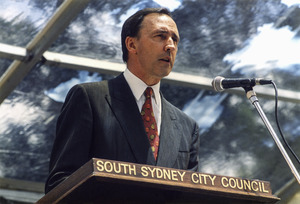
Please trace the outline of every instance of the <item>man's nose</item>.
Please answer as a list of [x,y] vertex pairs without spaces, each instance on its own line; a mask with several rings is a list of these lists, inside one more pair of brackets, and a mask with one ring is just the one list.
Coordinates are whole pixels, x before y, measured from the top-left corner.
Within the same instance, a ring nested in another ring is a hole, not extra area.
[[165,46],[164,49],[166,51],[173,51],[177,49],[177,45],[176,47],[174,40],[170,37],[167,41]]

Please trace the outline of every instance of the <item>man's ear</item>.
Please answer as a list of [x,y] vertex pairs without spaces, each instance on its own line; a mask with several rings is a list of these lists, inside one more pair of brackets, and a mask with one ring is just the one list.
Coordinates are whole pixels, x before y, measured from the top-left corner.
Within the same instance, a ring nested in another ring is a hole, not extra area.
[[136,38],[127,36],[125,40],[125,42],[128,52],[131,53],[135,54],[137,53],[136,46]]

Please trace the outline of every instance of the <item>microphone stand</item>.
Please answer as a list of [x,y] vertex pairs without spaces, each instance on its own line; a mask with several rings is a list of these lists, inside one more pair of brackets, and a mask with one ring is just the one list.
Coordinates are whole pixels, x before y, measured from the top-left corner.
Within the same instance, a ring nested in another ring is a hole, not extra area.
[[258,112],[265,125],[269,131],[274,140],[282,154],[289,166],[291,170],[299,184],[300,184],[300,177],[296,169],[284,148],[279,139],[268,120],[261,107],[256,96],[256,94],[253,89],[252,87],[243,87],[246,93],[246,95],[247,97],[256,109]]

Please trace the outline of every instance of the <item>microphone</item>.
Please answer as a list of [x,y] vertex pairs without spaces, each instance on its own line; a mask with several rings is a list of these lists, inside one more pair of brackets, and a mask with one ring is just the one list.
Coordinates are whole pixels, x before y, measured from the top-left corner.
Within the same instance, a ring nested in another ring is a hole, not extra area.
[[260,78],[254,78],[250,79],[246,78],[226,78],[219,76],[218,76],[212,81],[212,85],[215,90],[215,91],[220,92],[226,89],[238,87],[252,87],[256,85],[260,85],[271,84],[272,82],[272,80],[268,80]]

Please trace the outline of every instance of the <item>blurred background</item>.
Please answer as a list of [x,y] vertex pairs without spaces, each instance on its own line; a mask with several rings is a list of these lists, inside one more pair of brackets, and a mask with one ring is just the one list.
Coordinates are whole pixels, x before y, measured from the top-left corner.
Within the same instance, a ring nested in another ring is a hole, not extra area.
[[[300,6],[300,0],[143,0],[104,0],[90,2],[58,36],[48,47],[46,51],[113,63],[122,70],[123,67],[120,38],[121,28],[125,20],[139,9],[150,7],[168,7],[179,29],[181,39],[177,57],[173,72],[202,77],[211,80],[218,75],[226,77],[243,78],[258,77],[272,79],[285,97],[280,99],[278,109],[279,119],[284,135],[296,154],[300,155]],[[5,98],[0,106],[0,203],[33,203],[43,196],[44,183],[48,173],[48,162],[55,134],[56,120],[67,92],[76,83],[109,79],[116,75],[112,72],[99,71],[73,65],[65,66],[59,63],[47,63],[47,57],[42,57],[21,79]],[[164,82],[161,87],[162,93],[169,101],[192,117],[198,122],[201,132],[200,171],[206,173],[270,181],[273,192],[282,199],[281,203],[296,203],[300,196],[300,189],[284,159],[258,114],[243,92],[227,92],[217,93],[207,86],[189,86],[173,80],[173,83]],[[0,77],[7,73],[14,60],[4,49],[7,44],[17,52],[17,48],[25,48],[45,26],[51,19],[63,1],[59,0],[1,0],[0,9]],[[277,131],[274,114],[274,92],[272,86],[258,93],[259,102],[273,127]],[[298,162],[291,156],[296,168],[300,170]]]

